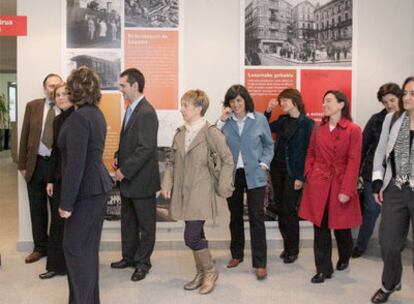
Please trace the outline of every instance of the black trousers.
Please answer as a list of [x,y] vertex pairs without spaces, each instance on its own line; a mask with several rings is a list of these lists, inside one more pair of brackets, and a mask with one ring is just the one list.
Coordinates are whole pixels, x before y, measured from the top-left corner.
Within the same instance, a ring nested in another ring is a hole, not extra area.
[[32,230],[32,234],[34,245],[34,250],[43,253],[47,253],[48,241],[48,210],[47,206],[48,202],[48,198],[46,190],[48,166],[48,161],[38,155],[36,166],[33,174],[31,180],[27,183],[29,203],[30,205],[30,213]]
[[53,198],[50,198],[51,206],[51,221],[49,233],[49,237],[47,251],[47,259],[46,270],[49,271],[62,272],[66,272],[66,262],[64,257],[63,248],[63,242],[64,226],[65,220],[59,216],[59,212],[58,211],[60,199],[61,187],[60,183],[55,183],[53,191]]
[[267,252],[266,233],[264,221],[264,203],[265,187],[261,187],[252,189],[247,189],[244,169],[237,169],[235,179],[235,189],[232,196],[227,199],[231,216],[230,221],[231,242],[230,249],[233,258],[243,259],[244,255],[244,249],[245,241],[243,212],[244,214],[244,193],[247,192],[247,203],[249,219],[252,254],[252,264],[254,268],[261,268],[266,267],[267,261]]
[[100,304],[99,293],[99,248],[107,198],[106,194],[96,196],[75,202],[75,208],[70,218],[65,221],[65,226],[63,244],[63,248],[67,266],[69,287],[69,304]]
[[148,271],[151,267],[150,258],[155,245],[156,221],[156,200],[155,196],[146,198],[128,198],[121,195],[121,230],[122,252],[122,257],[127,261],[136,265],[136,267]]
[[284,250],[287,255],[297,255],[299,252],[299,226],[298,207],[301,190],[294,190],[294,179],[290,177],[287,173],[286,167],[276,166],[272,166],[271,171],[271,177],[274,193],[274,200],[276,204],[278,212],[278,226],[283,239]]
[[[324,214],[322,222],[320,227],[314,226],[314,250],[315,262],[317,273],[332,274],[334,270],[332,263],[332,243],[331,232],[328,226],[328,210],[326,207]],[[335,229],[334,233],[337,244],[338,250],[339,260],[341,263],[345,263],[349,261],[351,254],[353,246],[353,242],[352,238],[351,229],[341,229],[339,230]]]
[[205,221],[203,220],[194,220],[190,221],[185,221],[184,239],[185,241],[186,246],[193,250],[201,250],[207,248],[208,248],[208,243],[205,237],[204,228]]
[[414,228],[414,192],[408,185],[404,185],[401,189],[391,183],[384,192],[384,199],[382,207],[382,216],[379,233],[379,237],[381,248],[381,253],[384,265],[382,276],[382,283],[384,288],[391,290],[401,282],[402,272],[403,268],[401,258],[401,252],[403,251],[410,224],[410,220]]

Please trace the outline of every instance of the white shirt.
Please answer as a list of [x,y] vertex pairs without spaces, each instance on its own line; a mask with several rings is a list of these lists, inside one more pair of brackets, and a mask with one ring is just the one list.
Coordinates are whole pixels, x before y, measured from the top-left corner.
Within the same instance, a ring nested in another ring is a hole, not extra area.
[[[137,99],[131,104],[129,104],[126,112],[127,112],[129,107],[131,109],[130,111],[130,115],[132,115],[132,114],[134,111],[136,107],[139,103],[144,97],[144,95],[143,95]],[[130,118],[132,117],[130,116],[129,115],[128,122],[125,122],[123,128],[125,128],[127,124],[128,123]],[[124,117],[124,121],[126,118],[127,117]],[[127,115],[127,113],[124,114]]]
[[[41,140],[43,136],[46,119],[48,112],[50,108],[49,104],[53,101],[50,100],[52,99],[46,98],[44,105],[42,123],[42,129],[40,137],[40,141],[38,151],[38,155],[40,155],[46,157],[50,157],[51,153],[52,150],[46,147]],[[55,105],[53,107],[56,116],[60,114],[61,110]]]
[[136,107],[139,103],[144,97],[144,95],[143,95],[137,99],[131,104],[128,106],[131,108],[132,112],[134,111]]

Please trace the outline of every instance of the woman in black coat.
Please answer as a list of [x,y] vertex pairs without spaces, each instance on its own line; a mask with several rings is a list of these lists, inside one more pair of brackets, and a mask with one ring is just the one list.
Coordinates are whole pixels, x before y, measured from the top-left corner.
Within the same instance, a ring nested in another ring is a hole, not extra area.
[[299,223],[298,210],[300,195],[303,187],[304,179],[304,170],[306,155],[314,125],[314,121],[306,116],[304,103],[301,95],[299,91],[293,88],[289,88],[282,91],[279,95],[277,100],[271,100],[265,113],[268,120],[270,119],[272,111],[276,105],[280,104],[283,115],[279,116],[278,119],[269,124],[272,133],[276,134],[276,139],[274,147],[274,155],[270,169],[272,183],[274,191],[274,198],[278,212],[278,217],[279,229],[283,238],[283,249],[280,256],[286,264],[295,262],[299,253]]
[[102,112],[97,106],[101,96],[100,91],[100,85],[97,74],[86,67],[80,67],[72,72],[68,79],[67,84],[71,102],[75,105],[75,110],[62,127],[58,140],[58,146],[61,152],[62,164],[62,186],[59,212],[61,217],[66,218],[63,244],[63,248],[67,266],[70,293],[69,298],[69,304],[99,304],[99,247],[107,197],[107,194],[112,187],[112,181],[103,163],[102,159],[106,134],[106,123]]
[[62,112],[54,119],[53,126],[53,135],[54,137],[51,156],[48,165],[48,178],[47,191],[51,204],[51,219],[49,239],[48,242],[46,272],[39,275],[39,279],[50,279],[57,275],[66,275],[67,271],[62,247],[64,226],[64,219],[59,216],[58,207],[59,207],[61,188],[61,160],[60,151],[56,144],[61,127],[66,120],[72,113],[74,109],[72,103],[70,102],[65,83],[62,83],[55,88],[53,97],[57,106]]

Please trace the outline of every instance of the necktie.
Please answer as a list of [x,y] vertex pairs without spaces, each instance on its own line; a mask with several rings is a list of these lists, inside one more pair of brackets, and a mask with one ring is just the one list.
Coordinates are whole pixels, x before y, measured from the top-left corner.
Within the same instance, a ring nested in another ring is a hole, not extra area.
[[53,141],[53,122],[56,115],[53,107],[54,103],[50,102],[52,103],[49,103],[49,109],[47,114],[43,132],[43,135],[41,140],[44,145],[49,149],[52,149]]
[[132,112],[132,108],[129,106],[128,105],[127,111],[125,117],[124,129],[125,129],[131,116]]

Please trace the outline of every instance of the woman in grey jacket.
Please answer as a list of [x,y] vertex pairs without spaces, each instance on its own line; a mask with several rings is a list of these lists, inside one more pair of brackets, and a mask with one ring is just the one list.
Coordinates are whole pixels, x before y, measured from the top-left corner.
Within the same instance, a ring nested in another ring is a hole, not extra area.
[[266,278],[267,274],[266,266],[267,258],[266,232],[264,222],[264,206],[265,186],[267,182],[267,175],[273,155],[273,141],[267,120],[263,114],[255,112],[252,98],[245,87],[241,85],[233,85],[225,94],[224,109],[217,126],[224,134],[228,145],[232,153],[235,166],[233,173],[235,189],[232,196],[228,199],[228,204],[231,215],[230,223],[231,241],[231,250],[232,258],[226,267],[230,268],[235,267],[244,259],[244,222],[243,218],[244,208],[244,192],[247,192],[247,205],[249,217],[252,254],[252,261],[256,276],[260,280]]
[[408,77],[403,84],[403,94],[398,112],[388,114],[385,119],[374,159],[373,174],[373,191],[376,202],[382,206],[382,217],[379,234],[382,256],[384,264],[382,276],[382,287],[378,289],[371,299],[372,303],[385,303],[393,292],[401,288],[402,267],[401,254],[409,228],[410,220],[414,223],[414,146],[413,142],[414,134],[414,77]]

